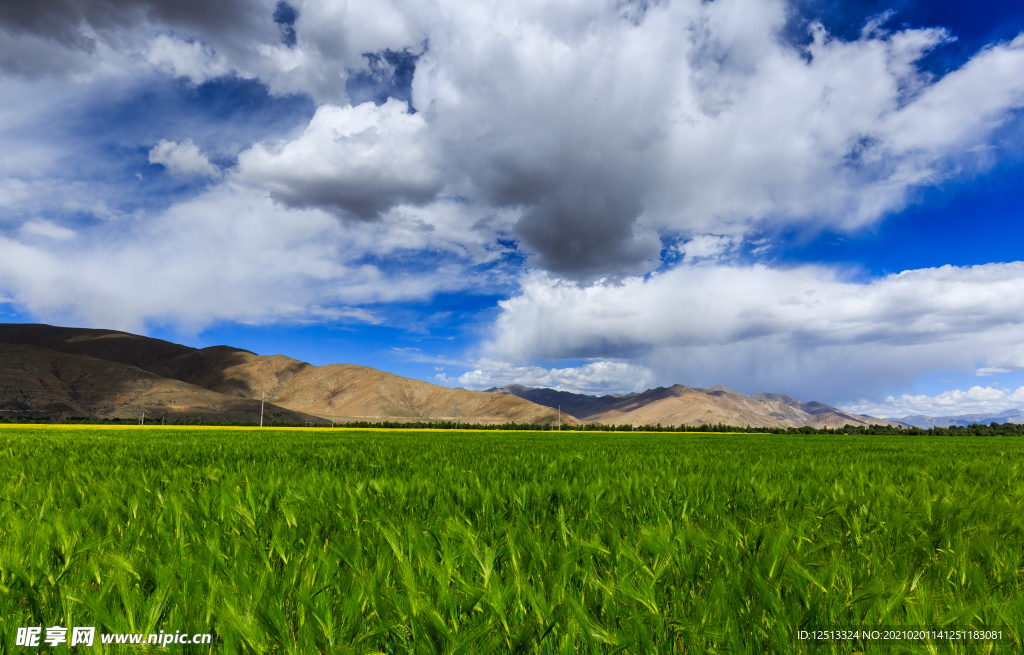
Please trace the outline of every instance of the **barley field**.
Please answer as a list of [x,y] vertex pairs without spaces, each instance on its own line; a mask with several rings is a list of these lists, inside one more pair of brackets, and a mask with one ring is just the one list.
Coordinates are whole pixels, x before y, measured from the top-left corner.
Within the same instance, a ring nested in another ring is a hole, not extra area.
[[[25,648],[14,643],[20,626],[96,626],[98,631],[213,633],[212,644],[154,647],[96,643],[72,652],[291,653],[1024,653],[1024,439],[1017,437],[919,437],[814,435],[584,433],[48,426],[0,427],[0,652],[69,652],[66,645]],[[799,639],[799,631],[901,628],[1000,631],[998,640],[923,638],[899,642]]]

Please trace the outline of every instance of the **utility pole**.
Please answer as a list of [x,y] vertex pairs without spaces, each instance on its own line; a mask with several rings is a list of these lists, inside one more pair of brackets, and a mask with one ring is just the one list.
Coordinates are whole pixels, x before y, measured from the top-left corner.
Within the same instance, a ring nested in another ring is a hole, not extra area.
[[332,415],[332,422],[331,427],[334,428],[335,424],[335,415]]
[[145,411],[143,408],[142,412],[142,416],[140,424],[140,426],[144,426],[145,415]]
[[560,404],[558,407],[558,431],[560,431],[561,424],[560,413]]
[[263,415],[265,399],[265,390],[263,390],[263,392],[261,402],[261,407],[260,426],[262,429],[263,425]]
[[457,430],[458,428],[458,402],[454,403],[453,408],[455,416],[455,426]]

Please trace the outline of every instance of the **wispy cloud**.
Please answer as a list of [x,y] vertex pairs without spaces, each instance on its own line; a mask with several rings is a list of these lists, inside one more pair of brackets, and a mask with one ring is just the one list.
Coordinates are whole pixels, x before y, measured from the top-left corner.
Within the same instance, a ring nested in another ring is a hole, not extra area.
[[996,374],[1012,372],[1013,369],[1000,367],[984,367],[976,369],[975,375],[979,377],[987,377]]
[[74,239],[77,236],[75,231],[55,224],[46,220],[33,220],[23,224],[20,231],[24,237],[30,237],[37,236],[58,241],[66,241]]

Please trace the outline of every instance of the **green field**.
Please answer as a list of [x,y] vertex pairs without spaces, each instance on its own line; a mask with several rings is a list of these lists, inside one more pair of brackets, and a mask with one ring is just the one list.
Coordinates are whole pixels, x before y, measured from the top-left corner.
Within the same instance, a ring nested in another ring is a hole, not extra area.
[[[168,652],[421,653],[646,653],[891,652],[880,645],[814,644],[796,639],[796,630],[909,626],[1002,629],[1002,641],[902,641],[892,652],[1024,653],[1024,439],[1017,437],[935,437],[427,431],[19,427],[0,427],[0,652],[68,652],[14,645],[18,627],[95,626],[99,632],[213,632],[211,646],[168,645]],[[155,648],[96,644],[82,653],[162,652]]]

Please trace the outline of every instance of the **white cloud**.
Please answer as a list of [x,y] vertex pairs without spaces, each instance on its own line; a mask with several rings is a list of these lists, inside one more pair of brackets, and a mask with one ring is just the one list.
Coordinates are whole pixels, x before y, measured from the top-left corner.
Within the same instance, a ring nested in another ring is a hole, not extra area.
[[[782,0],[689,0],[624,6],[619,1],[549,5],[523,1],[494,4],[461,0],[309,1],[297,4],[296,44],[284,45],[267,0],[232,0],[195,16],[170,2],[155,0],[112,17],[100,2],[77,3],[74,10],[49,2],[36,3],[5,28],[20,38],[49,39],[88,58],[98,70],[138,76],[142,64],[199,82],[228,73],[265,82],[274,94],[308,93],[320,106],[304,135],[287,143],[257,143],[241,158],[237,176],[293,206],[320,206],[370,219],[398,205],[420,206],[441,191],[494,212],[516,210],[513,231],[543,269],[578,279],[641,273],[657,268],[662,237],[691,239],[692,258],[707,238],[739,239],[768,219],[775,225],[854,229],[907,205],[921,187],[975,175],[1000,158],[1000,130],[1024,104],[1024,36],[983,49],[960,68],[938,79],[917,66],[930,49],[955,37],[942,28],[885,30],[883,17],[870,22],[857,40],[843,41],[812,25],[813,42],[805,48],[788,43],[783,34],[792,8]],[[380,107],[347,105],[345,82],[369,65],[363,54],[387,51],[420,54],[412,83],[413,115],[396,99]]]
[[826,402],[847,401],[901,383],[909,383],[922,369],[971,369],[977,364],[1024,369],[1024,262],[960,268],[951,266],[908,271],[862,283],[843,279],[835,269],[812,266],[778,269],[761,266],[685,265],[664,273],[590,285],[578,285],[539,273],[525,277],[520,295],[499,303],[502,310],[485,351],[492,360],[527,363],[538,358],[559,359],[613,358],[642,364],[653,370],[655,383],[708,387],[719,383],[748,392],[775,391]]
[[30,186],[26,181],[14,178],[0,179],[0,207],[10,206],[18,204],[32,197],[32,190]]
[[577,393],[596,394],[616,393],[623,390],[642,391],[650,385],[651,372],[645,368],[624,362],[608,361],[596,361],[578,367],[552,368],[548,369],[537,366],[514,366],[501,361],[483,359],[473,363],[476,368],[456,378],[449,378],[440,373],[436,379],[474,389],[484,389],[515,384],[533,387],[544,387]]
[[709,235],[699,235],[678,246],[678,250],[688,260],[717,257],[733,247],[734,241],[731,237]]
[[21,228],[21,234],[25,236],[40,236],[59,241],[66,241],[76,238],[76,233],[74,231],[45,220],[35,220],[23,224]]
[[979,377],[988,377],[997,374],[1012,372],[1013,369],[998,367],[983,367],[976,370],[975,375]]
[[257,144],[239,156],[237,179],[270,191],[274,197],[292,206],[320,206],[365,219],[372,219],[399,203],[425,203],[440,190],[437,171],[418,137],[426,127],[422,115],[408,114],[406,103],[391,98],[381,106],[365,103],[355,107],[321,106],[301,137],[284,144]]
[[970,414],[984,414],[995,415],[1005,411],[1024,407],[1024,386],[1014,390],[975,386],[965,391],[959,389],[943,392],[935,396],[905,394],[898,397],[889,396],[881,403],[863,402],[843,407],[847,411],[888,418],[900,418],[910,415],[920,415],[942,417]]
[[188,40],[165,34],[161,34],[151,41],[145,56],[147,61],[153,66],[166,73],[176,77],[188,77],[195,84],[201,84],[209,79],[227,74],[232,71],[222,56],[218,56],[212,47],[194,40]]
[[726,0],[712,3],[681,2],[650,4],[641,22],[625,20],[609,3],[543,8],[527,3],[504,4],[498,12],[461,4],[439,4],[446,19],[435,27],[413,83],[415,106],[426,114],[452,176],[467,177],[467,191],[497,204],[519,204],[525,209],[516,234],[539,255],[534,263],[555,273],[582,278],[647,271],[656,265],[659,247],[655,234],[741,236],[767,219],[778,225],[856,229],[906,205],[918,188],[982,171],[993,162],[995,133],[1024,103],[1024,37],[981,51],[961,69],[937,80],[917,68],[916,61],[950,35],[941,29],[871,31],[854,41],[835,39],[818,26],[806,52],[786,44],[780,36],[789,5],[769,0]]
[[320,209],[290,209],[277,204],[264,193],[227,183],[153,216],[120,217],[80,231],[75,241],[49,239],[44,244],[28,238],[47,228],[38,228],[19,239],[0,235],[0,292],[14,298],[21,310],[46,321],[141,331],[155,324],[197,331],[218,320],[245,322],[352,320],[379,325],[384,319],[370,306],[410,300],[423,301],[438,292],[483,287],[487,282],[470,262],[452,257],[425,271],[414,258],[393,257],[387,268],[366,261],[382,252],[378,247],[384,226],[377,224],[345,224]]
[[306,309],[307,320],[304,322],[319,322],[328,321],[335,322],[351,320],[372,325],[379,325],[385,323],[385,319],[376,313],[359,307],[326,307],[314,306]]
[[165,140],[161,140],[149,153],[149,163],[163,165],[172,176],[179,177],[194,177],[198,176],[215,178],[221,175],[220,169],[211,163],[207,157],[191,139],[187,138],[181,143]]

